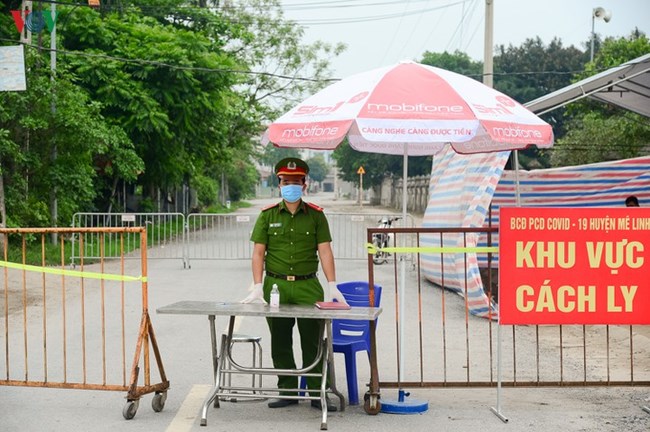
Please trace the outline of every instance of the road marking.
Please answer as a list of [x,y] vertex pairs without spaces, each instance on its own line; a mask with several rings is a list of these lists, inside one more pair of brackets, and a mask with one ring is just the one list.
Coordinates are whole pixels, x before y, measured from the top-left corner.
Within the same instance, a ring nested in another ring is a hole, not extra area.
[[203,403],[212,386],[208,385],[194,385],[183,402],[176,415],[166,430],[166,432],[190,432],[196,419],[200,415],[200,411]]

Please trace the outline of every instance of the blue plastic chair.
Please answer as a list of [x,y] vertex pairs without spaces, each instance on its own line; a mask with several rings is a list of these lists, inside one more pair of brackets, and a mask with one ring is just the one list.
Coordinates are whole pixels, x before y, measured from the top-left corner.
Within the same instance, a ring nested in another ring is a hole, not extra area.
[[[332,336],[333,352],[344,353],[345,357],[346,374],[348,387],[348,399],[350,405],[359,405],[358,385],[356,361],[356,353],[360,351],[366,351],[370,359],[370,323],[365,321],[337,319],[332,321]],[[336,284],[350,307],[369,307],[369,285],[367,281],[353,281]],[[379,307],[381,298],[382,287],[375,284],[374,293],[374,307]],[[300,385],[302,389],[306,388],[306,379],[302,376]]]

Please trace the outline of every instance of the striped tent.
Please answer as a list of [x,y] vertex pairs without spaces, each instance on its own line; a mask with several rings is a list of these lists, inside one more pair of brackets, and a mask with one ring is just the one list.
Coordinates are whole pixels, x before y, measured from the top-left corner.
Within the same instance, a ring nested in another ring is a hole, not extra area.
[[[491,218],[493,226],[498,226],[500,208],[504,206],[516,206],[516,181],[514,172],[502,170],[508,157],[508,152],[482,155],[462,156],[448,152],[434,159],[431,179],[430,198],[423,222],[423,227],[477,227],[486,226],[491,201]],[[636,194],[641,206],[650,206],[650,156],[637,158],[578,166],[519,172],[520,206],[532,207],[622,207],[627,196]],[[444,287],[462,294],[467,291],[470,313],[484,317],[496,317],[497,312],[484,293],[479,268],[487,266],[487,255],[463,254],[432,254],[421,257],[425,278],[441,286],[444,269]],[[427,246],[463,246],[463,236],[444,236],[442,243],[439,237],[429,236],[421,242]],[[486,237],[470,238],[466,246],[487,246]],[[492,238],[492,245],[498,245],[498,236]],[[467,259],[467,281],[465,274],[465,259]],[[493,265],[499,264],[497,255]]]
[[[634,195],[638,198],[641,206],[650,206],[650,156],[578,166],[519,172],[520,203],[521,207],[623,207],[627,196]],[[505,206],[516,207],[516,180],[514,172],[505,170],[493,196],[491,218],[492,224],[498,226],[500,208]],[[481,257],[481,265],[485,264],[485,258]]]
[[[430,196],[422,225],[428,228],[465,227],[479,227],[483,226],[490,203],[510,153],[506,152],[464,155],[457,154],[451,148],[434,158],[429,192]],[[496,309],[484,293],[476,254],[446,253],[442,254],[421,254],[421,265],[425,278],[436,284],[444,287],[462,294],[467,293],[467,302],[471,313],[483,317],[496,317]],[[477,245],[479,235],[473,234],[465,237],[461,234],[445,234],[442,238],[437,235],[423,235],[420,244],[425,247],[471,247]]]

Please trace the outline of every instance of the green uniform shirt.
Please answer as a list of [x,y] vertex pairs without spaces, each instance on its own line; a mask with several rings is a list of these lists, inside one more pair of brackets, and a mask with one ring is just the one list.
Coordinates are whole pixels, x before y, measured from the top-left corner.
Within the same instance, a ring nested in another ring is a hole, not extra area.
[[301,201],[297,211],[293,215],[287,209],[285,204],[283,200],[280,203],[261,211],[251,235],[251,241],[266,245],[265,268],[270,272],[285,275],[305,275],[317,272],[319,263],[317,253],[318,244],[332,241],[327,219],[321,209]]

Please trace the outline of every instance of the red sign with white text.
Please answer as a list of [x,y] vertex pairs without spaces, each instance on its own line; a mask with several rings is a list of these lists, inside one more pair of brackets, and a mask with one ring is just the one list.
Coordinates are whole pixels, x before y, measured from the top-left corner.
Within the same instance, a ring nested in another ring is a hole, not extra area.
[[650,324],[650,208],[500,208],[499,237],[499,315],[501,324]]

